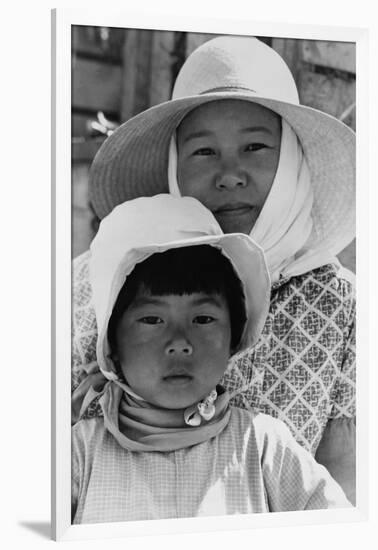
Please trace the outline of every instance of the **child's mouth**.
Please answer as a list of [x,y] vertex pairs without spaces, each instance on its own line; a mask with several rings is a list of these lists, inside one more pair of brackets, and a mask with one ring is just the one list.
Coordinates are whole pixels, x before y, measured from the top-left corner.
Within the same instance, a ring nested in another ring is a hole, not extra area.
[[171,374],[164,377],[163,378],[164,381],[175,385],[182,385],[187,383],[191,381],[193,378],[190,374],[186,373],[180,373],[175,374]]

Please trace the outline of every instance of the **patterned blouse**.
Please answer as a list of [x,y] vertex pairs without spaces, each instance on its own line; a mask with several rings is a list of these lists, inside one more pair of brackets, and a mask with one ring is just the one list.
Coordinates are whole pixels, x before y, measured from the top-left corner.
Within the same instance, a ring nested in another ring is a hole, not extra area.
[[[348,270],[332,264],[328,264],[302,275],[279,281],[272,287],[270,311],[261,337],[254,349],[234,357],[221,383],[231,392],[237,392],[231,403],[238,407],[263,412],[283,420],[292,432],[296,440],[314,455],[329,419],[353,419],[355,415],[355,299],[353,276]],[[88,274],[89,250],[74,260],[73,273],[73,289],[72,390],[76,389],[87,373],[99,370],[96,361],[96,342],[97,330],[94,310],[91,301],[91,289]],[[88,410],[85,417],[102,415],[96,402]]]
[[285,425],[272,417],[262,414],[255,416],[244,410],[232,408],[231,416],[227,426],[219,435],[205,442],[182,449],[166,452],[138,452],[125,450],[104,427],[103,418],[93,418],[79,421],[73,428],[72,479],[72,518],[74,524],[136,520],[167,519],[191,517],[350,507],[349,502],[339,486],[331,477],[325,468],[317,463],[294,439]]

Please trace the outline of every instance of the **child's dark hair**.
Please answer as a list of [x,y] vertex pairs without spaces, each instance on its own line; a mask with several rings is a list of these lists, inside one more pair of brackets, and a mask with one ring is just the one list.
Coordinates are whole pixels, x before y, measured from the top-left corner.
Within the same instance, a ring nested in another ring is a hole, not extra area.
[[143,289],[152,294],[161,296],[171,294],[181,295],[202,292],[221,295],[225,297],[229,310],[231,329],[231,351],[239,345],[246,319],[243,288],[239,278],[236,274],[231,263],[218,248],[208,245],[197,245],[188,247],[174,248],[161,253],[155,253],[142,262],[137,264],[128,277],[119,294],[108,325],[108,339],[112,353],[116,352],[116,329],[120,319],[135,297],[139,290]]

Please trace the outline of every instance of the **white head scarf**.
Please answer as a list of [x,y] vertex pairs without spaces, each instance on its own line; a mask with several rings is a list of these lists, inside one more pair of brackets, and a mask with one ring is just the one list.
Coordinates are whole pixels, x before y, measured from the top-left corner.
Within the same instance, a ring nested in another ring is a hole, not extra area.
[[[313,221],[311,215],[313,203],[313,193],[308,166],[301,146],[294,131],[286,120],[282,119],[282,132],[279,162],[273,184],[264,206],[249,236],[262,247],[265,253],[272,282],[277,281],[281,277],[285,278],[299,275],[331,262],[337,262],[335,256],[326,249],[311,248],[311,233],[313,229]],[[177,152],[176,137],[172,136],[170,144],[168,167],[168,180],[170,193],[175,196],[181,196],[177,179]]]

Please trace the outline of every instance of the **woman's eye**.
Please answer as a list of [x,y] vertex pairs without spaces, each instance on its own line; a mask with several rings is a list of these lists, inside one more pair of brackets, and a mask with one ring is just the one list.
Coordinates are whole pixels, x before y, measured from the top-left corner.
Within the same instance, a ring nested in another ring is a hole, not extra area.
[[157,316],[146,316],[139,319],[138,318],[138,322],[143,324],[154,325],[163,323],[163,320]]
[[245,149],[247,151],[257,151],[267,147],[267,145],[262,143],[250,143],[252,144],[248,144]]
[[207,315],[199,315],[194,318],[193,322],[197,324],[207,324],[212,323],[215,319],[214,317]]
[[198,149],[193,152],[193,155],[204,156],[210,155],[214,154],[214,150],[208,147],[204,147]]

